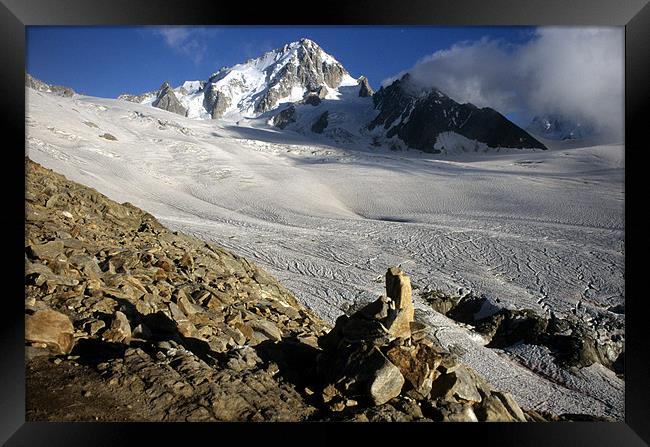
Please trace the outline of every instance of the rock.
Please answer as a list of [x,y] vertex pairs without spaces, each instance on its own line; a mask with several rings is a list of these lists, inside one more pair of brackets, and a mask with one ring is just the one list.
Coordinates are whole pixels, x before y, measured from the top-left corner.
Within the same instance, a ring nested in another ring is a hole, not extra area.
[[467,369],[462,365],[458,365],[454,370],[441,376],[432,383],[431,396],[435,398],[442,398],[447,399],[454,398],[472,402],[481,402],[482,398],[476,386],[475,382]]
[[33,315],[27,315],[25,319],[25,339],[27,342],[40,343],[44,344],[53,352],[59,354],[67,354],[71,352],[75,344],[74,335],[74,328],[69,318],[63,314],[50,309],[36,311]]
[[368,319],[382,320],[388,316],[389,304],[390,300],[386,296],[382,296],[375,301],[370,303],[359,310],[359,313]]
[[312,92],[308,92],[303,96],[303,101],[304,103],[309,105],[316,106],[320,104],[322,100],[321,99],[316,93]]
[[513,422],[517,420],[508,410],[508,409],[500,399],[493,394],[488,394],[482,401],[480,405],[476,407],[476,414],[480,421],[493,422]]
[[403,338],[408,338],[411,336],[410,325],[414,320],[414,310],[412,300],[412,294],[410,280],[408,276],[398,267],[393,267],[388,270],[386,274],[386,294],[395,304],[395,309],[389,309],[386,326],[389,333],[393,336]]
[[141,323],[133,329],[132,334],[132,339],[139,339],[146,340],[151,338],[152,337],[152,333],[149,328],[145,325]]
[[358,96],[361,97],[370,97],[375,93],[369,84],[368,80],[365,76],[361,76],[358,80],[359,90]]
[[422,294],[422,298],[436,311],[444,315],[445,315],[457,305],[460,297],[456,297],[443,293],[439,291],[430,291]]
[[109,133],[102,133],[104,134],[100,134],[99,137],[111,141],[117,141],[117,138],[113,135]]
[[267,320],[253,320],[248,323],[253,330],[254,331],[259,332],[274,341],[280,341],[282,338],[282,334],[280,330],[272,323]]
[[391,399],[399,395],[405,382],[404,378],[398,368],[394,365],[383,355],[379,349],[373,348],[370,356],[368,356],[360,367],[359,382],[365,386],[374,405],[381,405],[387,402]]
[[326,351],[330,351],[336,349],[341,341],[343,337],[343,330],[349,319],[348,315],[343,314],[338,317],[333,328],[326,334],[318,338],[318,344],[322,349]]
[[248,324],[242,322],[239,322],[235,323],[235,328],[239,330],[244,336],[248,341],[252,340],[254,335],[254,331],[252,327]]
[[272,122],[275,127],[282,129],[286,128],[290,124],[296,122],[296,110],[295,106],[291,105],[281,111],[273,117]]
[[423,398],[427,397],[431,390],[433,381],[437,376],[435,371],[440,362],[438,359],[426,358],[426,353],[421,352],[428,348],[424,346],[411,347],[397,346],[388,350],[386,354],[389,360],[398,367],[401,373],[410,384],[418,397]]
[[202,307],[191,303],[187,297],[180,297],[177,303],[179,308],[185,315],[190,316],[203,311]]
[[353,343],[361,341],[375,341],[380,344],[384,343],[389,334],[388,332],[379,320],[369,320],[351,317],[342,330],[342,335],[345,341],[349,343]]
[[223,92],[214,89],[213,84],[210,84],[210,86],[206,92],[206,95],[204,99],[204,103],[213,104],[208,110],[210,111],[212,119],[217,119],[222,117],[228,108],[231,104],[230,98]]
[[328,120],[329,112],[325,110],[319,117],[316,121],[312,124],[311,129],[312,132],[321,134],[328,125]]
[[168,82],[164,82],[161,86],[157,95],[157,98],[152,102],[152,106],[178,114],[182,116],[186,116],[187,111],[180,103]]
[[323,390],[321,394],[322,401],[325,403],[328,403],[334,399],[341,396],[340,392],[339,392],[333,384],[328,384]]
[[[545,145],[492,108],[478,108],[470,103],[460,104],[435,88],[424,89],[414,85],[408,72],[401,78],[375,92],[372,97],[373,103],[378,111],[377,115],[368,126],[369,131],[378,128],[385,131],[386,138],[397,137],[409,147],[427,152],[444,153],[459,151],[472,151],[501,147],[546,149]],[[482,143],[468,143],[459,147],[445,147],[439,136],[446,132],[454,132],[467,138]]]
[[132,334],[129,322],[125,314],[117,310],[114,315],[110,328],[103,333],[102,338],[106,341],[117,343],[130,344]]
[[93,336],[106,326],[105,322],[101,320],[92,319],[92,320],[85,322],[82,327],[90,336]]
[[65,97],[71,97],[75,95],[75,91],[71,88],[58,85],[54,85],[48,84],[38,79],[37,79],[26,73],[25,78],[25,85],[37,91]]
[[25,346],[25,359],[27,362],[35,358],[40,357],[48,356],[52,355],[52,352],[46,348],[35,346],[27,345],[29,346]]
[[514,399],[510,393],[497,391],[492,391],[491,394],[499,399],[514,419],[521,422],[526,422],[526,418],[524,413],[520,407]]
[[479,421],[471,405],[465,404],[461,404],[453,403],[444,407],[441,412],[443,416],[443,422],[477,422]]
[[33,258],[51,261],[56,259],[62,255],[64,250],[63,242],[57,240],[38,245],[32,245],[28,246],[28,255]]

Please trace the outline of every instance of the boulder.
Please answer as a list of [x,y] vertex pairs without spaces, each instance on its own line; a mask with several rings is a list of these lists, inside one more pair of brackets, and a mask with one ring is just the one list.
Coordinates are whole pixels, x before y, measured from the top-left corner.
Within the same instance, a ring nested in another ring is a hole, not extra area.
[[487,422],[513,422],[517,420],[508,410],[508,409],[500,399],[495,394],[489,394],[483,399],[481,403],[476,409],[476,413],[479,419],[479,420]]
[[274,341],[280,341],[282,338],[282,334],[280,330],[274,324],[267,320],[254,320],[249,322],[250,327],[256,332],[258,332],[262,334],[268,338]]
[[506,408],[511,415],[518,421],[522,422],[526,422],[526,418],[523,411],[514,399],[510,393],[497,391],[492,391],[491,394],[499,399]]
[[396,346],[389,349],[386,353],[389,360],[398,367],[401,373],[413,388],[415,395],[420,398],[424,398],[428,396],[432,388],[433,381],[440,375],[436,370],[441,363],[441,357],[436,354],[434,350],[424,345],[416,345],[414,346]]
[[132,334],[129,322],[125,314],[119,311],[116,311],[109,329],[102,334],[102,338],[106,341],[114,343],[123,343],[128,345],[130,343]]
[[55,241],[51,241],[43,244],[36,244],[28,246],[28,254],[32,259],[49,260],[47,261],[55,260],[63,254],[64,248],[63,242],[59,240]]
[[431,396],[436,398],[451,399],[459,399],[470,402],[481,402],[482,398],[477,388],[475,379],[463,365],[457,365],[454,370],[441,376],[432,383]]
[[70,319],[65,315],[59,312],[49,309],[45,309],[26,316],[25,323],[25,338],[27,342],[45,344],[50,351],[57,354],[67,354],[71,352],[75,344],[74,333],[74,328]]
[[360,371],[358,380],[367,391],[370,398],[375,405],[381,405],[400,394],[405,380],[399,369],[394,365],[383,355],[379,349],[374,348],[370,354],[359,367]]

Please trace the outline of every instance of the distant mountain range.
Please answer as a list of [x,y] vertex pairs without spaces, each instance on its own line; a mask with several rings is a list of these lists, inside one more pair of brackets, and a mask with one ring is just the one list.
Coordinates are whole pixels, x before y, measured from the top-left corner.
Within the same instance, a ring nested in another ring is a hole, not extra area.
[[550,114],[541,116],[535,116],[526,128],[527,131],[536,135],[546,138],[556,140],[573,140],[586,138],[594,135],[595,131],[594,127],[588,123],[557,114]]
[[407,74],[374,93],[366,77],[355,78],[332,56],[311,40],[304,38],[239,64],[222,68],[204,81],[187,81],[175,88],[165,81],[159,89],[140,94],[121,94],[118,99],[152,106],[194,119],[217,119],[242,125],[271,126],[342,144],[380,146],[396,150],[413,149],[434,153],[487,152],[505,149],[547,149],[540,141],[493,109],[458,103],[439,90],[416,85]]

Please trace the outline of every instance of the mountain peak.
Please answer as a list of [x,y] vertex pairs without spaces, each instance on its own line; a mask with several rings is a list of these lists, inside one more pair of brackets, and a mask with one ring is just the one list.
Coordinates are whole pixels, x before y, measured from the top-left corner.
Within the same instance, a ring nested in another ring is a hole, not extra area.
[[258,57],[228,68],[223,68],[210,77],[205,87],[205,94],[202,100],[203,111],[199,110],[199,116],[207,115],[213,118],[220,118],[226,115],[234,117],[256,117],[286,102],[295,102],[300,101],[311,92],[322,91],[322,97],[337,98],[339,86],[357,86],[357,82],[335,58],[328,54],[314,41],[304,37],[296,41],[288,43],[279,48],[269,51]]

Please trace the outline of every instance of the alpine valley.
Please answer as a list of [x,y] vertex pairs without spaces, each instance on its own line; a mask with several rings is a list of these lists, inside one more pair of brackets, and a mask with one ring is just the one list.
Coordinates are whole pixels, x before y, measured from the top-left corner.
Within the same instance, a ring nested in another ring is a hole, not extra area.
[[[342,377],[315,392],[330,412],[379,420],[402,420],[394,416],[379,416],[411,404],[411,419],[458,420],[492,420],[490,405],[501,405],[505,420],[602,418],[621,421],[624,416],[624,145],[592,145],[580,139],[590,130],[564,117],[539,117],[526,131],[495,110],[457,102],[440,89],[418,86],[408,73],[374,91],[364,74],[353,74],[312,40],[303,39],[178,87],[166,82],[146,93],[130,92],[113,99],[78,94],[68,88],[50,85],[26,75],[26,156],[69,180],[29,164],[32,232],[43,231],[25,242],[35,297],[29,302],[62,303],[60,311],[73,312],[74,338],[90,340],[103,330],[114,343],[124,343],[120,327],[140,324],[140,339],[155,328],[141,305],[126,302],[151,298],[147,306],[160,305],[185,338],[200,338],[210,347],[197,358],[218,351],[228,365],[235,349],[253,358],[256,369],[289,333],[309,340],[321,360],[338,364],[333,344],[373,329],[374,358],[381,360],[383,380],[399,385],[390,396],[370,394],[378,410],[362,411],[362,401],[342,389]],[[390,283],[396,276],[413,297],[411,327],[401,346],[379,335],[391,311]],[[305,419],[312,412],[313,383],[289,389],[285,381],[276,386],[264,373],[259,380],[267,384],[285,419]],[[94,311],[98,281],[118,283],[119,274],[139,278],[142,296],[111,295],[114,306]],[[215,303],[228,293],[229,307],[245,292],[268,322],[255,326],[237,313]],[[129,369],[145,358],[163,368],[132,342],[122,365],[99,363],[127,381]],[[223,291],[207,281],[213,268],[246,272]],[[421,364],[402,355],[444,350],[420,377],[409,369]],[[203,414],[197,402],[187,416],[227,414],[234,419],[249,419],[231,408]],[[200,308],[217,305],[221,321],[208,329]],[[78,287],[85,274],[96,286],[73,292],[66,288],[66,301],[56,298],[62,287]],[[106,224],[110,241],[87,243]],[[308,327],[293,326],[292,305]],[[50,259],[45,246],[49,241],[61,249]],[[82,190],[68,179],[94,189],[108,198]],[[364,377],[367,371],[346,371],[347,377]],[[157,418],[167,410],[161,401],[155,404]],[[79,272],[74,280],[64,278],[68,268]],[[77,232],[87,238],[81,243],[69,242]],[[481,377],[470,387],[461,377]],[[247,383],[241,371],[228,373]],[[144,283],[149,271],[159,276]],[[173,353],[186,352],[173,345]]]

